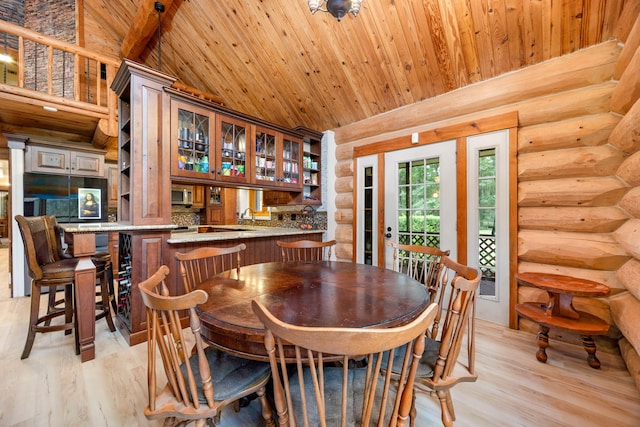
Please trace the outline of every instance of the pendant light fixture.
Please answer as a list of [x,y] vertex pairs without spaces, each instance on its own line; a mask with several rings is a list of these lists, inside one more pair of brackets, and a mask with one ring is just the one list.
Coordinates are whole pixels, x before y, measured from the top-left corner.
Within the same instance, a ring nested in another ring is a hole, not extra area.
[[331,13],[339,22],[347,13],[351,13],[354,17],[357,16],[361,6],[362,0],[308,0],[308,5],[312,14],[314,14],[318,11]]
[[161,14],[165,11],[165,7],[163,3],[159,2],[155,2],[154,4],[154,8],[157,12],[158,16],[158,71],[161,71]]

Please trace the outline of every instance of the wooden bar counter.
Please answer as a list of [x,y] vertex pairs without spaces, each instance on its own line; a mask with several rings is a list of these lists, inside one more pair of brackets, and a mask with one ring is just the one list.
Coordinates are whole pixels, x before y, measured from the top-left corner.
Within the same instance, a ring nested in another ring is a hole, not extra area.
[[538,288],[547,291],[549,298],[548,303],[527,302],[515,305],[517,314],[541,325],[537,337],[539,349],[536,354],[537,359],[543,363],[547,361],[546,349],[548,345],[548,333],[550,328],[554,327],[559,328],[582,335],[583,345],[588,355],[588,364],[593,368],[600,368],[600,362],[596,356],[596,347],[592,336],[607,334],[610,325],[605,321],[591,314],[575,310],[572,303],[574,296],[591,297],[601,297],[609,295],[610,290],[607,286],[589,280],[554,274],[530,272],[526,273],[518,273],[514,276],[519,284]]

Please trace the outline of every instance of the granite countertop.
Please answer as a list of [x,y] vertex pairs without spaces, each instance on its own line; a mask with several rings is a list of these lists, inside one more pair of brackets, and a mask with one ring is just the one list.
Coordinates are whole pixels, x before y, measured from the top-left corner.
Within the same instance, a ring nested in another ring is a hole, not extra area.
[[[197,242],[228,240],[242,238],[242,239],[292,235],[299,235],[323,233],[326,230],[304,230],[296,228],[287,228],[256,226],[239,225],[217,225],[213,226],[191,226],[173,231],[170,238],[166,241],[170,244],[190,243]],[[201,232],[206,229],[208,232]]]
[[170,230],[178,228],[175,224],[157,225],[134,225],[125,223],[113,222],[104,222],[102,223],[59,223],[60,227],[66,232],[71,233],[93,233],[112,232],[125,231],[148,230]]

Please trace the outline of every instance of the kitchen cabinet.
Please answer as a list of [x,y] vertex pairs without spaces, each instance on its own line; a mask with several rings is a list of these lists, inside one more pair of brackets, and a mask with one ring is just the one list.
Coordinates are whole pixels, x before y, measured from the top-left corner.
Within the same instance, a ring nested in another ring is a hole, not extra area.
[[278,177],[277,170],[277,163],[276,154],[280,144],[277,140],[282,138],[276,131],[260,126],[253,126],[253,132],[255,144],[254,159],[255,159],[254,166],[253,182],[257,184],[261,184],[269,186],[276,186]]
[[212,132],[215,124],[215,114],[205,108],[172,99],[171,104],[171,173],[174,177],[201,178],[207,179],[214,176],[210,174],[211,166],[216,163],[213,158],[214,152],[211,148],[210,142],[215,142]]
[[250,149],[250,144],[247,143],[249,135],[250,127],[249,123],[228,116],[217,115],[216,122],[216,139],[217,143],[216,148],[216,180],[222,182],[228,182],[241,184],[250,183],[251,165],[248,161],[252,153]]
[[263,191],[263,204],[267,206],[272,206],[292,204],[296,202],[296,194],[291,192],[283,191]]
[[170,107],[170,96],[163,90],[174,82],[175,78],[140,64],[124,59],[112,83],[112,88],[118,96],[119,116],[119,184],[118,221],[135,225],[150,225],[171,224],[171,216],[170,120],[168,120]]
[[25,172],[50,173],[64,175],[84,176],[93,177],[104,177],[104,152],[87,151],[79,149],[60,148],[56,147],[35,145],[28,145],[25,157]]
[[195,185],[193,188],[193,199],[192,208],[204,208],[205,206],[205,187],[201,185]]
[[283,141],[282,158],[278,162],[280,177],[280,186],[299,190],[302,189],[302,180],[301,175],[302,165],[302,139],[289,135],[283,135]]
[[322,160],[321,133],[309,130],[302,130],[306,134],[303,139],[303,185],[302,200],[298,200],[299,202],[312,205],[318,205],[322,203],[322,175],[321,170]]
[[118,184],[119,172],[118,165],[113,163],[105,163],[105,173],[107,180],[108,207],[108,208],[112,208],[117,209],[118,201]]
[[301,162],[302,142],[300,138],[279,132],[260,126],[252,126],[255,150],[253,156],[254,160],[253,164],[254,170],[253,183],[274,188],[284,187],[298,190],[302,190],[301,175]]
[[237,192],[234,188],[207,187],[205,196],[208,196],[208,202],[206,208],[206,218],[204,222],[209,225],[215,225],[236,224],[236,218]]

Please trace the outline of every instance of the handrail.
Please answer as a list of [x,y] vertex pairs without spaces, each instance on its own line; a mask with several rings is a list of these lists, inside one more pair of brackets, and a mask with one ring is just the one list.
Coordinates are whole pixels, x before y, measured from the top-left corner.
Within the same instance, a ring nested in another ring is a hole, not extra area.
[[[80,46],[53,38],[0,19],[0,32],[17,37],[17,46],[11,46],[11,55],[16,60],[17,68],[17,83],[9,84],[5,81],[0,81],[0,88],[4,85],[14,86],[32,91],[34,97],[52,99],[63,105],[68,104],[68,99],[88,104],[103,110],[105,115],[108,114],[109,129],[116,129],[117,96],[109,90],[116,71],[120,64],[120,59],[99,53]],[[71,78],[65,76],[65,67],[54,64],[54,55],[57,51],[63,52],[63,62],[65,54],[72,55],[74,71],[72,80],[73,84],[73,95],[67,95],[65,82]],[[32,69],[27,70],[27,60],[38,60],[35,55],[39,48],[46,52],[45,63],[38,67],[33,64]],[[38,89],[38,78],[41,72],[46,69],[46,92]],[[34,77],[34,88],[25,87],[25,76],[30,71]],[[25,50],[25,44],[27,40],[36,44],[30,53]],[[62,82],[63,86],[62,93],[54,87],[54,82]],[[102,79],[103,67],[106,72],[106,81]],[[5,87],[4,91],[10,90]]]

